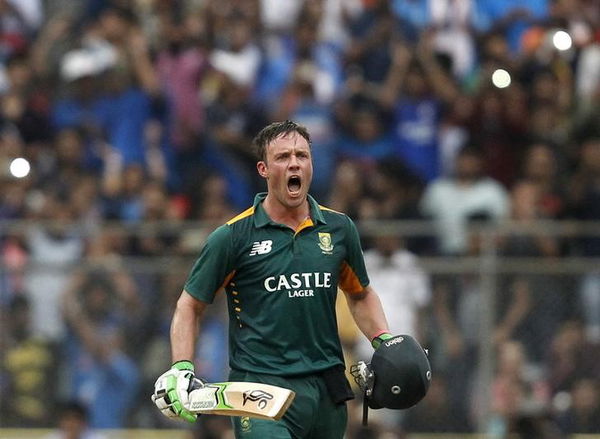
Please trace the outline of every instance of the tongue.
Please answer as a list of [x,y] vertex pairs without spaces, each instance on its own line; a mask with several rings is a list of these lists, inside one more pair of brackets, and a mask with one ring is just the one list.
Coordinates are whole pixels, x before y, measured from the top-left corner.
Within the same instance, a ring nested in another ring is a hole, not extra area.
[[300,184],[297,180],[293,180],[289,182],[288,183],[288,187],[290,191],[295,192],[299,190],[300,188]]

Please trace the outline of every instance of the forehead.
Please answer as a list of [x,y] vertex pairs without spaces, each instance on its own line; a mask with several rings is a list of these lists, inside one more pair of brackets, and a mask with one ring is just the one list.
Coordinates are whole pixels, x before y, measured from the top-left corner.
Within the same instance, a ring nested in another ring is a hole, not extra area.
[[310,150],[310,147],[306,139],[296,132],[292,132],[290,133],[285,133],[280,135],[270,142],[267,146],[267,154],[273,154],[284,151],[291,150]]

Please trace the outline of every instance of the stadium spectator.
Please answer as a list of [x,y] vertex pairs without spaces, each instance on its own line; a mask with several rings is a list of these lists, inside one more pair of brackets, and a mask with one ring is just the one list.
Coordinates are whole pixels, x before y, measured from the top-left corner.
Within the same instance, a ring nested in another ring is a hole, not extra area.
[[484,3],[478,2],[476,12],[475,25],[480,31],[501,30],[506,37],[510,48],[513,53],[518,52],[521,48],[520,46],[522,33],[537,20],[543,19],[548,16],[548,0],[538,0],[529,2],[525,4],[517,0],[499,1],[501,0],[492,0]]
[[473,147],[466,147],[461,150],[456,159],[456,166],[454,175],[449,178],[440,178],[433,181],[427,186],[421,200],[421,210],[424,216],[433,219],[437,229],[438,249],[442,254],[451,255],[465,254],[467,248],[467,238],[466,227],[468,217],[475,214],[484,215],[495,221],[505,219],[509,212],[509,203],[508,196],[504,188],[497,182],[483,174],[483,162],[481,152]]
[[318,104],[325,106],[333,103],[338,94],[343,78],[341,55],[338,47],[324,40],[320,40],[318,32],[319,26],[314,24],[322,19],[310,7],[310,2],[301,9],[298,21],[292,35],[271,36],[266,47],[266,55],[259,73],[253,98],[262,101],[268,106],[278,106],[279,99],[284,93],[287,87],[298,78],[302,79],[302,66],[310,66],[311,70],[303,78],[312,92],[314,98]]
[[488,433],[498,437],[503,437],[502,434],[521,433],[520,421],[523,416],[536,417],[547,409],[549,402],[549,392],[546,384],[536,371],[528,367],[528,358],[522,344],[511,340],[501,343],[498,347],[498,356],[497,367],[492,388],[492,416],[490,420]]
[[451,176],[455,168],[456,157],[459,151],[469,142],[472,135],[471,130],[471,120],[475,117],[476,105],[474,96],[467,94],[459,94],[453,102],[447,109],[441,122],[439,135],[440,155],[440,176],[447,177]]
[[11,394],[12,404],[0,404],[0,425],[4,427],[44,427],[49,425],[56,415],[54,408],[59,389],[58,382],[59,371],[58,352],[56,345],[34,334],[32,330],[32,318],[29,301],[21,295],[13,298],[6,310],[2,315],[2,329],[3,335],[0,339],[0,348],[3,354],[0,364],[0,385],[3,394]]
[[436,433],[440,434],[449,433],[464,433],[472,431],[472,427],[463,410],[452,404],[448,395],[447,380],[443,374],[438,373],[433,378],[427,395],[421,403],[407,411],[405,416],[401,423],[403,431],[407,433]]
[[381,90],[380,99],[384,105],[393,110],[394,114],[393,128],[394,142],[397,156],[406,163],[413,173],[428,182],[439,176],[441,171],[440,162],[439,132],[442,115],[442,106],[451,104],[457,96],[457,90],[451,74],[440,64],[439,59],[434,51],[432,35],[424,31],[413,54],[403,43],[397,40],[392,48],[392,64],[386,77],[384,86]]
[[131,290],[109,278],[106,273],[89,273],[77,272],[63,297],[63,308],[64,316],[69,328],[63,355],[66,359],[70,396],[85,406],[89,412],[90,426],[96,428],[124,428],[127,424],[127,418],[136,394],[139,377],[138,367],[125,350],[125,325],[130,322],[124,318],[138,308],[138,300]]
[[557,153],[548,145],[544,144],[534,144],[529,146],[524,156],[522,166],[522,179],[533,183],[538,186],[539,194],[539,200],[537,208],[541,217],[549,219],[557,219],[564,218],[567,212],[567,192],[565,188],[563,173],[566,168],[566,164],[564,160],[560,160]]
[[84,406],[77,402],[73,401],[64,403],[59,407],[58,422],[58,428],[53,432],[43,436],[43,439],[105,439],[105,435],[88,427],[88,412]]
[[311,188],[313,195],[321,197],[328,197],[335,168],[338,149],[338,131],[331,106],[318,97],[316,88],[317,82],[316,78],[323,76],[318,71],[318,67],[311,59],[300,59],[294,66],[289,83],[282,93],[280,103],[276,107],[275,120],[294,120],[308,128],[313,135],[312,142],[315,171]]
[[216,170],[228,180],[228,197],[236,208],[240,209],[248,203],[251,198],[251,192],[259,186],[260,182],[255,176],[255,163],[254,154],[250,146],[252,136],[264,123],[266,116],[263,107],[251,101],[250,96],[251,86],[238,81],[227,73],[217,72],[215,76],[216,98],[206,107],[207,114],[208,130],[204,144],[203,159],[207,166]]
[[360,202],[365,194],[366,181],[357,164],[347,161],[342,161],[336,168],[332,185],[333,189],[331,192],[328,204],[332,208],[336,210],[347,212],[350,217],[358,217],[359,207]]
[[565,434],[585,434],[598,433],[600,430],[600,393],[598,381],[590,379],[583,378],[576,381],[573,386],[571,393],[572,402],[570,408],[564,413],[559,416],[559,424],[562,428]]
[[34,333],[54,341],[58,341],[64,336],[65,324],[60,311],[60,300],[70,277],[70,271],[84,254],[86,244],[69,198],[55,193],[40,193],[38,205],[30,217],[47,224],[35,223],[23,233],[25,244],[28,252],[30,265],[28,266],[24,284],[25,293],[30,300]]
[[[568,279],[550,274],[534,273],[514,276],[508,281],[520,284],[524,300],[528,304],[519,314],[520,318],[514,319],[510,325],[500,327],[497,333],[498,341],[512,338],[523,343],[531,361],[539,362],[547,356],[551,340],[561,323],[571,316],[575,300],[562,293],[568,286]],[[561,243],[559,238],[549,235],[541,229],[526,234],[515,232],[499,237],[499,252],[503,255],[511,257],[535,257],[541,260],[551,260],[561,255]],[[545,218],[542,214],[542,189],[539,184],[531,181],[518,182],[513,188],[511,196],[511,217],[517,224],[526,225]],[[514,309],[514,300],[503,296],[499,301],[499,309]]]
[[207,47],[208,41],[206,18],[201,14],[191,14],[178,20],[171,17],[168,11],[164,11],[165,17],[159,22],[161,26],[159,35],[164,37],[163,41],[159,39],[155,64],[166,106],[165,127],[168,143],[173,148],[174,162],[172,172],[177,173],[181,183],[181,191],[188,192],[194,183],[188,176],[200,166],[200,150],[202,146],[202,135],[206,129],[206,105],[202,95],[198,91],[209,70]]
[[352,18],[348,26],[350,33],[351,41],[345,53],[345,62],[355,74],[359,76],[365,89],[369,89],[375,86],[383,84],[392,62],[392,55],[394,36],[394,19],[391,13],[391,3],[384,0],[377,0],[367,4],[361,12]]
[[553,395],[563,392],[569,392],[577,380],[584,378],[596,379],[600,378],[600,373],[597,369],[595,360],[600,354],[600,345],[592,343],[586,340],[584,326],[578,320],[570,320],[563,323],[557,331],[551,343],[549,354],[547,361],[548,366],[547,375],[551,391]]
[[393,142],[386,129],[385,119],[381,109],[375,104],[365,104],[355,107],[350,116],[349,133],[340,140],[339,154],[342,159],[352,160],[361,164],[365,167],[372,166],[380,161],[391,158],[394,152],[393,146]]
[[[42,335],[92,360],[70,319],[67,339],[58,300],[76,265],[107,267],[109,283],[122,295],[117,303],[128,302],[128,312],[104,324],[127,341],[113,352],[138,367],[147,385],[158,373],[140,369],[165,355],[159,348],[169,332],[161,315],[172,307],[173,279],[202,245],[213,226],[228,220],[249,203],[250,194],[259,189],[248,140],[270,120],[290,118],[310,127],[315,167],[313,192],[329,206],[362,220],[441,218],[460,213],[451,229],[436,220],[437,255],[444,264],[483,260],[475,219],[492,228],[509,213],[508,193],[512,193],[514,225],[525,233],[512,233],[494,243],[500,265],[504,257],[525,257],[544,262],[569,262],[570,274],[498,276],[494,344],[516,339],[524,344],[528,363],[546,371],[565,432],[582,419],[581,430],[600,432],[592,421],[589,385],[600,380],[594,362],[600,339],[600,279],[592,263],[570,264],[570,257],[594,258],[600,255],[600,241],[592,229],[600,218],[598,194],[600,119],[600,8],[595,0],[476,1],[468,0],[254,0],[82,1],[0,0],[0,306],[2,355],[31,347],[4,331],[9,321],[23,317],[18,301],[24,297],[29,303],[31,338]],[[433,369],[445,372],[445,392],[458,418],[469,414],[464,405],[472,389],[479,343],[482,288],[479,276],[464,273],[434,282],[429,339]],[[126,411],[135,408],[128,425],[172,427],[159,421],[145,394],[116,402]],[[560,238],[543,235],[539,221],[556,218],[592,221],[586,229],[568,228],[579,236]],[[548,426],[545,411],[532,416],[517,416],[508,430],[530,439]],[[407,233],[405,246],[419,256],[434,253],[431,241]],[[465,165],[461,151],[477,145],[477,165],[461,177],[453,172]],[[27,177],[17,178],[11,165],[16,157],[26,158],[31,166]],[[214,336],[203,349],[210,352],[223,328],[217,314],[208,325]],[[7,381],[0,380],[0,410],[19,408],[8,403]],[[61,396],[83,390],[70,381],[59,380]],[[349,437],[384,434],[384,430],[351,428]],[[109,405],[90,407],[92,419],[109,414]],[[72,357],[58,356],[57,370],[70,369]],[[464,205],[482,185],[487,188],[472,207]],[[374,245],[367,222],[361,237],[368,247]],[[501,68],[510,77],[509,85],[495,80]],[[1,424],[18,422],[2,413]],[[433,272],[446,271],[446,265],[433,265]],[[219,368],[202,358],[209,372]],[[217,435],[208,428],[197,435]],[[49,419],[35,425],[49,427]]]
[[[501,91],[485,84],[477,95],[476,107],[469,124],[470,132],[469,141],[481,148],[484,164],[484,171],[487,175],[506,186],[510,185],[514,182],[518,169],[519,152],[525,133],[525,128],[528,118],[528,113],[522,110],[522,106],[513,105],[509,108],[504,101],[505,94]],[[512,113],[516,113],[516,117],[508,117]]]
[[[570,182],[570,201],[575,218],[588,221],[600,219],[600,211],[598,207],[600,192],[597,184],[600,178],[600,138],[593,138],[586,141],[581,145],[580,158],[577,168]],[[579,306],[584,318],[587,336],[594,342],[600,341],[600,277],[597,272],[592,271],[583,276],[579,290]],[[580,236],[580,251],[584,256],[593,257],[600,255],[600,236]]]
[[33,29],[29,26],[21,8],[13,1],[5,0],[0,5],[0,22],[2,30],[0,34],[0,59],[4,61],[16,54],[23,53],[26,49],[29,43]]
[[476,60],[475,39],[473,34],[469,30],[473,25],[473,19],[476,2],[472,0],[429,0],[428,3],[431,20],[431,25],[434,31],[434,41],[436,52],[447,55],[454,76],[458,79],[464,79],[474,70]]

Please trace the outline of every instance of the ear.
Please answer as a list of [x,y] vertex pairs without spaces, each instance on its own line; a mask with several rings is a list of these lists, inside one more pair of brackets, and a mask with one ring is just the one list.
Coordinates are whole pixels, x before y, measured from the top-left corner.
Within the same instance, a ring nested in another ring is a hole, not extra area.
[[260,176],[266,179],[268,179],[268,170],[267,165],[264,161],[260,161],[258,162],[257,163],[257,169]]

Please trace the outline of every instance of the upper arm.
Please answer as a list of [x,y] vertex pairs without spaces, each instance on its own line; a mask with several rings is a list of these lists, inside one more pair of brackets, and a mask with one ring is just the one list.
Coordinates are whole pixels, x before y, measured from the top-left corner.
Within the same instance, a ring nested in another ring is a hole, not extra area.
[[230,281],[234,273],[234,256],[231,226],[225,225],[215,230],[209,237],[206,243],[193,267],[184,287],[185,292],[196,299],[210,304],[214,299],[215,294]]
[[434,215],[436,211],[436,195],[439,190],[439,185],[434,182],[427,186],[419,204],[419,208],[422,214],[427,217],[430,217]]
[[192,310],[197,315],[201,315],[209,304],[210,303],[200,300],[196,298],[184,289],[181,294],[177,302],[177,306]]
[[346,256],[340,268],[339,287],[348,295],[360,295],[369,284],[369,280],[366,269],[358,232],[353,222],[347,217],[346,244]]
[[510,211],[510,199],[508,193],[498,184],[493,186],[493,189],[489,198],[491,205],[491,209],[493,213],[497,219],[504,219],[509,215]]

